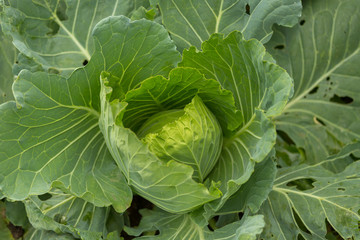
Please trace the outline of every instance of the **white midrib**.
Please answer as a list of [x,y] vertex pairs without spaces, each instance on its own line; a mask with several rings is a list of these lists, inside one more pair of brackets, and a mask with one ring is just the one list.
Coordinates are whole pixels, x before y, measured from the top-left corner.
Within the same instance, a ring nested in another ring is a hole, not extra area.
[[253,122],[256,117],[256,113],[254,113],[249,121],[236,132],[231,138],[224,140],[223,146],[225,147],[232,143],[233,143],[234,140],[238,138],[241,134],[247,130],[248,128]]
[[326,78],[340,67],[346,62],[360,52],[360,45],[359,48],[350,55],[341,61],[328,71],[325,73],[316,81],[305,91],[294,99],[292,100],[285,106],[284,111],[285,111],[300,100],[305,96],[321,82]]
[[216,22],[215,33],[218,33],[219,31],[219,26],[220,22],[223,12],[222,10],[223,6],[223,0],[221,2],[221,4],[219,9],[219,13],[217,17],[216,18]]
[[75,199],[75,196],[70,196],[72,197],[67,198],[64,200],[58,203],[47,209],[41,212],[45,215],[52,210],[55,209],[60,206],[70,201]]
[[52,16],[53,16],[56,23],[62,28],[75,44],[79,49],[84,56],[85,56],[87,60],[90,60],[91,57],[87,49],[85,49],[75,36],[68,30],[55,13],[51,11]]

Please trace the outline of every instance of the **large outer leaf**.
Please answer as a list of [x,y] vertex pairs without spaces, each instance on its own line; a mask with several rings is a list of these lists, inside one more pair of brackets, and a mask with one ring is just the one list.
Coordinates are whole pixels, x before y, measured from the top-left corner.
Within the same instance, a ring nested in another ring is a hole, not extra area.
[[41,196],[33,196],[29,199],[25,201],[26,210],[30,221],[34,228],[44,230],[59,231],[72,234],[76,237],[80,237],[87,240],[96,240],[101,239],[101,237],[107,235],[106,221],[109,214],[110,208],[102,208],[96,207],[92,204],[68,194],[64,193],[60,190],[53,189],[49,193],[48,199],[45,199]]
[[187,212],[219,197],[221,193],[216,189],[208,190],[203,184],[197,183],[192,179],[193,171],[192,167],[172,160],[166,163],[157,158],[139,138],[130,129],[122,127],[122,119],[127,103],[121,102],[117,99],[110,102],[116,92],[108,85],[113,85],[116,83],[106,78],[102,78],[101,98],[102,102],[101,111],[100,126],[109,149],[115,160],[127,179],[132,188],[140,195],[166,211],[176,213]]
[[[1,152],[0,157],[0,188],[5,196],[14,200],[23,200],[29,195],[46,193],[54,181],[60,181],[76,195],[101,206],[113,204],[121,212],[128,207],[131,200],[131,193],[121,173],[117,170],[112,158],[107,150],[104,140],[98,127],[98,113],[89,106],[90,99],[82,98],[92,92],[86,80],[82,83],[73,79],[67,80],[57,75],[49,75],[41,72],[33,74],[27,71],[23,71],[15,82],[14,87],[14,94],[17,102],[10,102],[0,105],[0,146]],[[85,94],[70,86],[78,86]]]
[[[359,150],[360,144],[358,143],[346,147],[337,155],[331,157],[322,162],[315,165],[301,165],[279,169],[272,191],[260,212],[265,215],[266,225],[263,238],[268,239],[296,239],[299,234],[306,239],[324,239],[327,232],[325,218],[332,226],[344,239],[348,239],[352,237],[355,239],[360,239],[360,233],[358,223],[360,220],[360,216],[359,212],[360,208],[360,161],[355,162],[347,167],[343,172],[335,174],[325,169],[322,165],[342,159],[354,152]],[[288,184],[298,179],[314,179],[313,188],[308,190],[300,190]],[[301,227],[295,217],[295,213],[298,215],[301,222],[310,233],[306,233]]]
[[[113,86],[116,91],[115,97],[122,100],[127,92],[139,86],[142,81],[152,76],[160,75],[167,76],[172,68],[179,62],[181,57],[174,44],[170,39],[165,29],[160,25],[150,21],[144,20],[140,20],[132,22],[126,17],[110,17],[101,21],[93,31],[97,45],[97,50],[93,56],[93,59],[91,67],[86,66],[85,71],[93,76],[92,80],[97,84],[99,92],[100,86],[100,71],[107,71],[111,76],[115,77],[117,86]],[[83,74],[79,70],[78,74]],[[99,104],[99,99],[95,102]]]
[[212,206],[215,210],[231,195],[238,190],[239,186],[248,180],[254,169],[255,162],[261,162],[270,152],[275,142],[276,135],[275,128],[270,118],[281,113],[292,91],[292,80],[285,71],[273,63],[271,58],[266,54],[265,49],[258,40],[244,40],[240,32],[233,32],[225,38],[219,34],[214,35],[207,41],[202,44],[202,52],[199,52],[193,47],[183,52],[183,60],[179,65],[196,68],[208,78],[215,79],[226,89],[233,93],[236,107],[241,111],[243,122],[240,128],[229,137],[225,138],[223,150],[218,162],[210,176],[210,180],[221,181],[221,190],[226,194],[218,206]]
[[[267,47],[279,64],[285,68],[294,79],[295,83],[295,92],[294,97],[286,107],[284,114],[277,118],[276,124],[278,129],[284,131],[295,142],[296,146],[305,149],[307,162],[314,163],[339,150],[340,146],[360,138],[360,99],[359,95],[360,89],[360,32],[360,6],[358,0],[325,0],[323,1],[304,1],[304,10],[301,22],[293,29],[278,28],[271,41]],[[352,98],[353,102],[349,103]]]
[[234,30],[241,31],[244,35],[246,39],[255,38],[263,42],[267,42],[270,38],[272,34],[272,26],[275,23],[285,26],[293,26],[297,21],[301,14],[301,0],[221,0],[217,1],[201,0],[158,0],[163,22],[180,50],[191,46],[195,46],[200,49],[202,42],[208,40],[211,34],[216,33],[221,33],[228,34]]
[[[179,59],[179,55],[164,29],[159,25],[148,21],[142,20],[132,23],[126,17],[111,17],[100,23],[94,32],[96,43],[96,50],[91,60],[85,68],[78,69],[66,80],[59,76],[42,73],[32,74],[23,70],[14,86],[17,103],[10,102],[0,106],[0,182],[0,188],[6,197],[16,200],[24,199],[29,195],[41,194],[49,190],[53,181],[60,181],[76,195],[96,205],[103,206],[112,204],[118,211],[123,211],[128,207],[131,199],[131,193],[121,173],[115,166],[113,160],[108,151],[98,127],[98,119],[100,107],[99,94],[100,84],[99,79],[101,71],[107,70],[115,75],[122,76],[130,89],[144,79],[154,74],[167,74],[172,67]],[[131,27],[133,34],[123,35]],[[136,34],[137,41],[133,41],[134,34]],[[13,183],[19,181],[15,188]],[[126,67],[121,69],[121,65]]]
[[139,211],[143,217],[138,228],[131,228],[125,227],[126,232],[132,235],[138,236],[143,232],[160,230],[160,234],[156,236],[147,236],[136,238],[137,239],[147,239],[166,240],[170,239],[175,240],[185,239],[190,240],[215,240],[228,239],[235,240],[240,239],[255,240],[257,235],[261,233],[264,226],[263,216],[259,215],[251,216],[216,230],[212,232],[206,227],[201,227],[194,222],[190,215],[185,214],[181,215],[170,214],[160,210],[150,210],[144,209]]
[[[0,104],[9,100],[12,100],[13,98],[11,87],[13,83],[14,77],[12,71],[12,67],[15,62],[17,51],[15,47],[13,45],[10,38],[3,33],[0,25],[0,82]],[[1,11],[1,6],[0,8],[0,13]]]
[[94,43],[90,36],[95,25],[102,19],[109,16],[120,15],[128,15],[134,10],[143,4],[150,5],[143,0],[82,0],[9,0],[9,6],[5,7],[4,11],[3,22],[4,29],[7,33],[11,34],[14,40],[14,45],[24,54],[43,66],[43,68],[61,72],[64,75],[69,75],[75,68],[83,66],[84,60],[89,60],[91,55],[94,51]]

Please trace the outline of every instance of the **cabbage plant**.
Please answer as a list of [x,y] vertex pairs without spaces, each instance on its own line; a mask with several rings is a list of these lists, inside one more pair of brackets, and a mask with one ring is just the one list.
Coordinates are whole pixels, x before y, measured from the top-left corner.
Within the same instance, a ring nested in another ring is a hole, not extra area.
[[78,1],[62,0],[1,0],[1,52],[0,58],[2,102],[0,106],[0,200],[0,238],[13,239],[18,234],[25,239],[109,239],[192,239],[196,240],[235,239],[302,239],[359,238],[360,204],[359,126],[355,120],[359,117],[358,97],[359,63],[359,14],[357,0],[302,1],[298,0],[240,1],[139,0]]

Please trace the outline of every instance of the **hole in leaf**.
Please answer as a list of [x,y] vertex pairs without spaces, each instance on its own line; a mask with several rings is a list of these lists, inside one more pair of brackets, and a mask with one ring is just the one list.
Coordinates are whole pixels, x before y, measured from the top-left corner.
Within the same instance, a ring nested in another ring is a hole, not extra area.
[[[64,0],[61,0],[58,5],[56,10],[56,14],[58,18],[60,21],[64,21],[68,19],[68,17],[66,14],[67,5],[66,4]],[[52,36],[56,35],[59,31],[60,27],[58,23],[54,20],[47,22],[47,27],[49,28],[49,32],[47,34],[48,36]]]
[[354,101],[353,98],[347,96],[341,97],[335,94],[330,100],[332,102],[338,103],[341,104],[349,104],[353,102]]
[[329,75],[326,79],[326,81],[329,81],[330,80],[330,76]]
[[345,188],[339,188],[336,190],[341,191],[345,191]]
[[88,60],[86,59],[85,59],[82,64],[83,64],[83,66],[87,65],[88,64]]
[[299,228],[303,231],[310,234],[310,232],[306,227],[297,213],[297,212],[292,209],[293,214],[296,222]]
[[41,201],[45,201],[50,199],[51,197],[52,199],[52,195],[48,193],[44,193],[46,194],[39,195],[38,197]]
[[327,220],[326,218],[325,221],[327,230],[326,239],[343,239],[336,231]]
[[273,48],[276,49],[281,50],[285,48],[286,47],[282,44],[280,45],[278,45]]
[[250,15],[250,5],[248,4],[246,4],[245,11],[246,9],[246,14]]
[[317,124],[322,125],[322,126],[326,126],[326,124],[320,119],[316,117],[313,118],[313,119],[316,125]]
[[296,186],[297,189],[302,191],[307,190],[314,188],[314,186],[312,185],[315,181],[314,179],[308,178],[302,178],[304,179],[300,179],[288,182],[286,185],[290,187],[291,186]]
[[60,28],[59,24],[57,23],[53,20],[51,22],[50,20],[47,24],[48,29],[49,27],[49,32],[47,32],[48,37],[49,36],[53,36],[57,34]]
[[301,26],[305,24],[305,20],[301,20],[300,23]]
[[15,63],[18,64],[19,62],[17,59]]
[[288,134],[280,130],[278,130],[277,133],[285,142],[291,145],[295,145],[294,141],[288,136]]
[[68,16],[66,14],[67,6],[64,0],[61,0],[58,5],[57,7],[56,14],[59,19],[59,20],[63,21],[68,20]]
[[310,94],[314,94],[318,91],[319,87],[317,86],[313,88],[309,93]]

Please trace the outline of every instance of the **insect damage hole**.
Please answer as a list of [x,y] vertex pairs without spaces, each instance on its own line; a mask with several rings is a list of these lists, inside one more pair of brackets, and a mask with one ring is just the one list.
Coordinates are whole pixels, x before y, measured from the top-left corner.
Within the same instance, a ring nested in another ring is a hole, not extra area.
[[313,88],[309,93],[310,94],[314,94],[318,91],[319,87],[317,86]]
[[248,4],[246,4],[245,8],[246,12],[245,10],[246,14],[250,15],[250,5]]
[[48,193],[44,193],[46,194],[38,195],[38,197],[41,201],[45,201],[50,199],[51,197],[52,199],[52,195]]
[[285,45],[281,44],[282,45],[277,45],[273,48],[276,49],[281,50],[285,48]]
[[82,64],[84,65],[82,66],[86,66],[88,64],[88,60],[86,59],[85,59]]
[[302,20],[298,23],[302,26],[304,25],[306,21],[304,20]]
[[330,102],[332,102],[342,104],[349,104],[353,102],[354,100],[354,99],[348,96],[339,96],[335,94],[334,95],[330,100]]
[[305,190],[309,190],[314,188],[313,184],[316,180],[315,179],[307,178],[303,178],[288,182],[286,185],[289,187],[295,186],[298,190],[304,191]]
[[322,125],[322,126],[326,126],[326,125],[322,120],[317,117],[314,116],[313,120],[315,124]]

